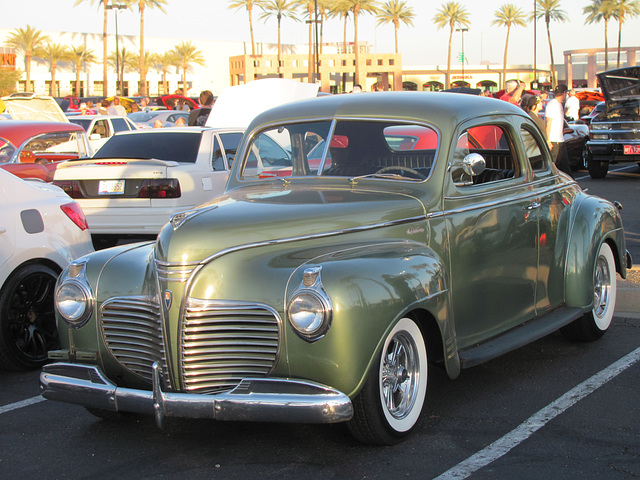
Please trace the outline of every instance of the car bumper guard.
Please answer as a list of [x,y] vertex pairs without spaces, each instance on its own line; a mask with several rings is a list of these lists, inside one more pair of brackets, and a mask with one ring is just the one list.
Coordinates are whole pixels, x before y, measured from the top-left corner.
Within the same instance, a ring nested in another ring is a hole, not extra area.
[[153,367],[153,391],[119,387],[112,383],[97,366],[62,363],[55,363],[44,366],[40,376],[40,387],[42,395],[47,399],[73,403],[109,411],[130,412],[154,415],[158,426],[162,428],[164,417],[205,418],[229,421],[287,422],[302,423],[335,423],[350,420],[353,415],[353,406],[348,396],[336,390],[314,382],[290,379],[252,378],[243,379],[232,391],[212,395],[166,392],[161,390],[161,370],[157,362]]

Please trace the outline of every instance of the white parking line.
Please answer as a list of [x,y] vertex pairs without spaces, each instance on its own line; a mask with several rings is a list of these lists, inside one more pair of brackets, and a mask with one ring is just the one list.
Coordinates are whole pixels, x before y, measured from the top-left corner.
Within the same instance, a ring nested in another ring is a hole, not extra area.
[[464,479],[501,457],[528,438],[534,433],[556,417],[640,360],[640,347],[583,382],[553,402],[539,411],[506,435],[434,479],[439,480]]
[[47,400],[41,396],[37,396],[25,400],[4,406],[0,406],[0,415],[8,412],[14,410],[29,406]]

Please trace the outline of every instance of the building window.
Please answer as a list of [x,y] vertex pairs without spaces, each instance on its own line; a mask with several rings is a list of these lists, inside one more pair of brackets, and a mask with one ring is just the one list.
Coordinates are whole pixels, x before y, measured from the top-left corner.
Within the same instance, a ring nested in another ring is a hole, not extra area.
[[377,66],[381,66],[383,65],[383,61],[382,59],[378,59],[377,64],[379,65]]
[[372,65],[372,61],[371,59],[367,59],[366,62],[366,66],[370,66]]
[[389,61],[389,65],[391,66],[395,65],[395,63],[394,59],[390,59]]

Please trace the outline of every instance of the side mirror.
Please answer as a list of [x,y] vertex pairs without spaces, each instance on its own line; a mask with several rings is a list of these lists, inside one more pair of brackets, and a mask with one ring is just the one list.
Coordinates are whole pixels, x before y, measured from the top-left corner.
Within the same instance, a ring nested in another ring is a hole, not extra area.
[[463,162],[463,169],[466,174],[470,176],[476,176],[480,174],[485,170],[486,166],[486,162],[483,156],[477,153],[471,153],[464,157]]

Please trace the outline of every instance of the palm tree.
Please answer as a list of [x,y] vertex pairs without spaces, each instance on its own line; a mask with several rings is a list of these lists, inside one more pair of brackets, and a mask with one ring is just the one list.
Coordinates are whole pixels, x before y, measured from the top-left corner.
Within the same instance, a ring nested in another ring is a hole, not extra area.
[[503,75],[502,73],[503,83],[506,81],[507,59],[507,55],[509,42],[510,30],[512,26],[520,26],[524,27],[527,25],[524,12],[518,7],[513,4],[504,4],[494,14],[494,19],[490,24],[502,27],[507,26],[507,33],[505,42],[505,46],[503,64]]
[[[107,68],[108,58],[107,35],[107,13],[108,9],[110,3],[109,0],[97,0],[98,5],[103,5],[103,32],[102,36],[103,50],[103,94],[107,96],[108,80],[108,73]],[[86,0],[76,0],[74,6],[76,6]],[[92,6],[95,2],[95,0],[89,0]]]
[[91,49],[88,49],[84,44],[79,46],[71,46],[69,49],[69,58],[75,66],[76,75],[75,90],[75,95],[79,97],[81,93],[80,88],[80,74],[83,69],[83,65],[94,63],[96,63],[96,58]]
[[394,25],[395,41],[395,53],[399,54],[398,45],[398,31],[400,22],[401,22],[408,26],[414,26],[412,21],[415,16],[412,8],[407,6],[407,2],[403,0],[389,0],[382,6],[378,16],[378,20],[377,25],[392,23]]
[[169,93],[167,78],[169,68],[178,64],[177,56],[175,50],[171,50],[160,54],[154,54],[152,60],[152,64],[154,69],[158,71],[162,72],[162,90],[165,95]]
[[439,29],[449,26],[450,30],[449,37],[448,48],[447,71],[445,81],[445,87],[447,90],[450,86],[451,49],[453,32],[456,27],[468,27],[470,23],[469,18],[469,14],[463,6],[457,2],[453,1],[449,1],[443,5],[435,16],[433,20]]
[[42,34],[42,32],[27,24],[26,28],[19,28],[9,34],[9,36],[5,43],[9,47],[15,48],[18,52],[22,52],[25,56],[25,62],[26,80],[25,91],[31,91],[31,62],[34,51],[43,46],[49,41],[49,37]]
[[58,63],[68,59],[69,58],[67,46],[60,44],[52,43],[48,43],[44,47],[40,47],[34,52],[34,56],[41,58],[44,61],[49,64],[51,72],[51,82],[49,90],[50,96],[59,96],[59,89],[56,84],[56,74]]
[[614,0],[614,16],[618,22],[618,34],[617,57],[617,68],[621,67],[620,66],[621,38],[622,25],[627,18],[633,18],[640,15],[640,0]]
[[255,50],[255,43],[254,39],[253,26],[252,13],[254,7],[260,7],[264,0],[230,0],[230,5],[227,7],[230,9],[239,9],[244,8],[247,12],[249,21],[251,44],[251,55],[254,56],[256,55]]
[[292,0],[265,0],[261,5],[263,12],[260,17],[260,19],[265,21],[271,17],[275,16],[277,20],[277,36],[278,40],[277,47],[278,72],[280,72],[281,64],[281,23],[283,18],[289,18],[296,21],[300,21],[295,15],[295,6]]
[[183,72],[182,80],[183,90],[183,95],[187,96],[187,88],[186,75],[187,71],[191,69],[191,64],[197,64],[202,66],[206,65],[201,51],[197,49],[195,45],[191,42],[184,41],[174,47],[175,56],[174,61],[177,61]]
[[[141,78],[144,76],[145,80],[148,72],[150,68],[154,68],[152,66],[154,55],[147,50],[145,50],[144,54],[141,59],[139,54],[134,54],[132,60],[132,70],[141,69],[139,70]],[[138,85],[138,92],[142,92],[142,85]],[[147,91],[145,84],[145,92]],[[145,95],[149,94],[147,92]]]
[[355,71],[354,84],[360,84],[359,59],[358,28],[358,19],[361,13],[377,14],[379,10],[378,3],[376,0],[341,0],[348,6],[353,14],[354,22],[354,43],[355,65]]
[[302,7],[306,10],[305,14],[307,18],[308,28],[308,81],[310,84],[313,80],[314,65],[313,38],[313,30],[315,19],[315,8],[319,0],[294,0],[294,5],[297,7]]
[[140,62],[139,66],[140,76],[140,95],[145,96],[147,95],[146,88],[146,69],[142,62],[144,61],[145,54],[144,41],[144,13],[146,8],[157,8],[164,13],[166,13],[163,7],[168,2],[165,0],[126,0],[126,3],[136,3],[138,7],[140,16],[140,29],[139,44],[140,50],[139,58]]
[[591,0],[592,3],[583,8],[583,14],[587,15],[585,22],[585,24],[591,24],[600,22],[602,20],[604,23],[605,51],[605,71],[608,70],[608,23],[614,16],[614,0]]
[[[138,66],[133,59],[138,57],[132,52],[128,50],[124,46],[119,50],[115,50],[109,55],[108,60],[109,66],[113,68],[116,73],[117,78],[124,83],[124,73],[137,70]],[[116,84],[116,88],[122,92],[124,92],[124,86]]]
[[347,54],[347,26],[349,15],[351,12],[350,4],[349,6],[345,1],[341,0],[335,0],[329,9],[328,17],[339,17],[344,20],[343,33],[343,54]]
[[536,19],[544,18],[546,26],[548,42],[550,54],[550,66],[552,85],[554,89],[557,85],[557,81],[554,64],[552,42],[550,32],[550,22],[553,20],[563,22],[567,21],[566,13],[560,9],[560,0],[536,0],[537,6],[537,10]]

